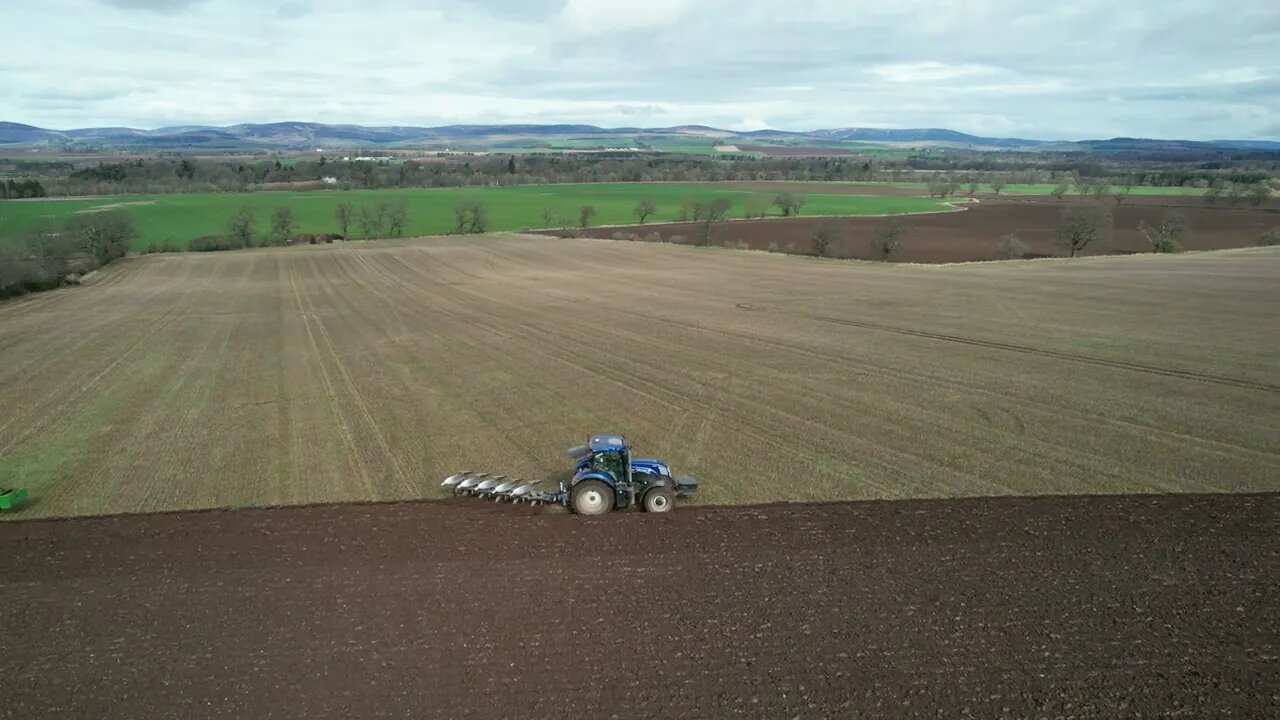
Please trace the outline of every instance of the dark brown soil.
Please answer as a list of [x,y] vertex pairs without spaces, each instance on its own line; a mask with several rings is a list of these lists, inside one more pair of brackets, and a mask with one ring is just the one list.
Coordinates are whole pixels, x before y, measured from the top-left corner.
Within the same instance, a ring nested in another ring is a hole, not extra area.
[[10,718],[631,717],[1050,717],[1276,717],[1280,712],[1280,625],[1277,619],[1280,495],[1047,498],[884,502],[679,509],[669,517],[627,513],[588,521],[559,512],[462,501],[248,510],[6,523],[0,527],[5,566],[0,585],[0,709]]
[[[962,212],[904,215],[896,220],[908,228],[898,260],[906,262],[941,263],[1003,259],[1001,236],[1015,232],[1027,249],[1027,257],[1066,256],[1053,238],[1065,203],[1039,198],[985,200]],[[1166,212],[1177,211],[1189,218],[1192,230],[1182,243],[1188,251],[1254,246],[1267,230],[1280,225],[1280,211],[1271,209],[1209,208],[1196,198],[1144,198],[1113,207],[1114,229],[1112,238],[1086,248],[1084,255],[1125,254],[1149,251],[1149,245],[1138,228],[1141,221],[1156,225]],[[832,244],[827,253],[837,257],[872,259],[872,239],[877,228],[887,221],[882,217],[843,218],[835,219],[802,217],[797,219],[737,220],[720,223],[713,232],[713,244],[735,245],[741,242],[753,248],[811,253],[813,232],[820,223],[837,222],[844,238]],[[702,227],[692,222],[643,226],[588,229],[588,236],[608,238],[618,233],[659,234],[668,241],[675,236],[692,245],[701,237]]]

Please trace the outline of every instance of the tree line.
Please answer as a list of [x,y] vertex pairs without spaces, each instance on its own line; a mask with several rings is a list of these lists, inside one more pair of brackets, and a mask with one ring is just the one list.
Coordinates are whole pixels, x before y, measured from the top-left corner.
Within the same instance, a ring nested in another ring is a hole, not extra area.
[[[868,157],[758,157],[746,156],[628,155],[425,156],[421,155],[350,160],[319,158],[220,159],[157,157],[115,162],[103,161],[80,167],[68,162],[32,163],[7,161],[18,175],[13,182],[38,181],[39,192],[53,196],[283,190],[468,187],[598,182],[769,181],[871,181],[928,183],[932,190],[954,195],[977,184],[1077,184],[1084,178],[1115,186],[1210,187],[1216,184],[1252,185],[1271,182],[1280,172],[1280,153],[1273,153],[1270,160],[1253,158],[1230,161],[1168,163],[1129,158],[1122,161],[1090,156],[1066,158],[1052,153],[921,154],[906,156]],[[34,192],[37,186],[25,185],[23,193]]]
[[83,275],[128,255],[132,240],[138,236],[132,217],[126,211],[111,211],[79,213],[61,225],[42,228],[30,232],[13,245],[0,248],[0,298],[44,290],[78,282]]
[[16,181],[11,179],[0,184],[0,199],[25,199],[47,197],[46,187],[39,181],[34,179],[20,180]]
[[[367,239],[402,237],[409,221],[407,204],[401,199],[384,199],[374,203],[353,204],[347,201],[340,202],[335,206],[334,219],[338,233],[301,233],[291,206],[278,206],[268,218],[264,233],[259,231],[260,225],[256,209],[246,204],[230,218],[223,233],[198,237],[191,240],[188,246],[191,251],[204,252],[287,245],[328,243],[360,237]],[[168,252],[168,247],[152,247],[148,252]]]

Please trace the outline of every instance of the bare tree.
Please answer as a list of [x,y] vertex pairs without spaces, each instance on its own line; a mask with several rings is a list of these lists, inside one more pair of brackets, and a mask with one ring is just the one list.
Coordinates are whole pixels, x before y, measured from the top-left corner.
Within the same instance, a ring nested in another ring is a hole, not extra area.
[[804,195],[797,194],[789,192],[785,192],[777,195],[772,203],[780,208],[784,217],[790,217],[799,216],[801,210],[807,201]]
[[819,224],[813,232],[812,239],[812,246],[814,254],[819,257],[825,256],[831,244],[840,238],[842,234],[842,228],[835,220],[828,220]]
[[[131,214],[121,210],[76,214],[68,223],[64,231],[79,250],[94,257],[98,263],[104,265],[127,255],[131,241],[138,236]],[[40,233],[35,236],[40,240],[40,245],[52,247],[59,245],[56,233]]]
[[1066,183],[1059,183],[1050,193],[1055,199],[1060,200],[1065,196],[1069,189],[1069,185]]
[[1139,224],[1139,229],[1150,245],[1153,253],[1170,253],[1182,251],[1181,238],[1189,231],[1190,225],[1188,218],[1181,213],[1169,211],[1165,213],[1159,223],[1155,226],[1148,225],[1143,219]]
[[1244,200],[1248,192],[1243,185],[1236,183],[1230,183],[1226,189],[1226,196],[1229,203],[1232,207],[1237,206],[1240,202]]
[[480,234],[486,232],[489,226],[489,222],[487,214],[487,207],[480,200],[463,200],[455,204],[453,208],[455,221],[455,226],[454,230],[457,234],[472,233]]
[[340,201],[335,208],[335,219],[337,220],[341,236],[345,239],[348,235],[350,225],[352,218],[352,208],[349,202],[344,201]]
[[1223,188],[1216,183],[1208,188],[1203,196],[1206,204],[1211,206],[1216,205],[1223,195]]
[[584,229],[588,228],[592,219],[596,214],[596,209],[590,205],[585,205],[580,208],[579,215],[579,221],[580,227]]
[[977,194],[979,187],[979,183],[971,181],[968,185],[968,191],[967,193],[968,197],[973,198]]
[[374,207],[374,222],[377,237],[390,237],[389,223],[393,212],[394,201],[387,199],[381,199]]
[[489,227],[489,220],[487,214],[487,208],[481,201],[473,201],[470,213],[470,228],[473,233],[481,234],[488,231]]
[[1006,186],[1005,181],[996,179],[998,180],[994,180],[989,184],[994,194],[998,196],[1003,190]]
[[1025,256],[1027,249],[1025,245],[1016,233],[1011,233],[1001,237],[1001,254],[1007,259],[1019,259]]
[[1132,189],[1135,184],[1135,179],[1131,176],[1125,176],[1122,181],[1119,188],[1114,193],[1117,205],[1120,205],[1130,194]]
[[275,210],[272,216],[271,223],[271,237],[276,243],[281,245],[288,244],[293,237],[295,226],[292,210],[289,206],[279,206]]
[[700,202],[694,205],[694,219],[702,222],[700,244],[704,246],[710,245],[715,225],[725,219],[732,207],[732,201],[728,198],[721,197],[705,202]]
[[402,198],[389,202],[386,213],[386,218],[387,226],[390,236],[395,237],[400,237],[404,232],[408,221],[407,204]]
[[1095,200],[1099,200],[1110,192],[1111,186],[1106,180],[1095,180],[1091,186],[1091,193]]
[[1271,189],[1265,181],[1259,181],[1249,187],[1248,191],[1249,201],[1253,207],[1257,207],[1264,203],[1271,195]]
[[898,257],[902,248],[902,240],[908,229],[895,219],[891,219],[877,229],[872,240],[873,254],[877,260],[884,262],[892,261]]
[[678,219],[682,222],[690,220],[695,203],[694,199],[690,196],[687,195],[682,198],[679,207]]
[[1062,210],[1061,223],[1056,233],[1056,238],[1059,244],[1069,251],[1071,257],[1076,257],[1078,253],[1093,243],[1109,237],[1112,229],[1112,217],[1109,209],[1098,203],[1079,203],[1069,205]]
[[657,212],[657,203],[651,198],[644,198],[639,201],[633,210],[633,214],[637,216],[640,224],[644,224],[649,216]]
[[376,211],[372,210],[363,203],[358,207],[356,216],[357,222],[361,229],[363,237],[365,240],[372,238],[376,234],[378,220],[376,215]]
[[248,206],[243,206],[230,220],[228,228],[228,234],[240,247],[252,247],[256,222],[254,210]]

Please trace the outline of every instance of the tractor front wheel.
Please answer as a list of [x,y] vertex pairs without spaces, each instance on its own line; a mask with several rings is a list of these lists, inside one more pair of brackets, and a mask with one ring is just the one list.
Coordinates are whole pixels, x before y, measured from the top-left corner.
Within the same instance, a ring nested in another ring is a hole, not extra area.
[[587,480],[574,485],[570,497],[570,505],[574,512],[581,515],[602,515],[613,509],[615,501],[613,489],[603,482],[598,480]]
[[660,513],[668,512],[672,509],[674,502],[674,495],[670,490],[664,487],[659,487],[648,490],[643,497],[642,506],[645,512]]

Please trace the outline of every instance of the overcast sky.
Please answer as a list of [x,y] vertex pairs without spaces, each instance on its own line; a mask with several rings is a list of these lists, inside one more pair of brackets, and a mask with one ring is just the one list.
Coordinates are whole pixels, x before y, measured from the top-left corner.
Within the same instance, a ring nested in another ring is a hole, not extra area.
[[532,122],[654,127],[698,123],[731,128],[944,127],[985,135],[1073,139],[1127,136],[1200,139],[1280,139],[1280,3],[1275,0],[1074,0],[1058,3],[1007,0],[537,0],[41,0],[16,4],[5,0],[5,46],[0,56],[0,119],[60,129],[115,125],[142,127],[292,120],[386,125]]

